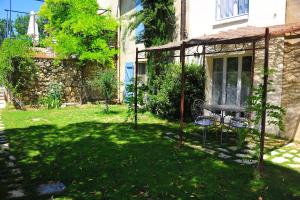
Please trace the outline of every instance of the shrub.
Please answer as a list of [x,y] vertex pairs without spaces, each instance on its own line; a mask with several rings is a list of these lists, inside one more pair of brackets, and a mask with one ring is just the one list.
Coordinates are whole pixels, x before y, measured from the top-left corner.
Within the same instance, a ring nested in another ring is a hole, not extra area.
[[118,87],[118,80],[116,75],[116,71],[112,69],[105,69],[101,71],[97,73],[96,73],[95,77],[88,83],[93,87],[94,87],[98,88],[105,98],[105,106],[106,104],[105,112],[109,112],[109,106],[108,106],[111,101],[112,97],[116,94]]
[[[130,83],[126,85],[126,90],[128,94],[125,98],[125,101],[128,106],[127,116],[127,120],[129,119],[133,120],[134,115],[135,103],[134,93],[135,87],[135,78],[130,79]],[[140,78],[138,78],[137,97],[138,97],[137,102],[138,100],[138,112],[144,113],[147,109],[146,99],[147,97],[146,93],[148,90],[148,88]]]
[[[169,64],[165,69],[165,74],[161,75],[161,79],[162,83],[159,89],[156,94],[152,94],[149,96],[149,100],[148,104],[151,111],[161,117],[171,119],[178,119],[180,114],[180,102],[181,80],[181,66],[177,64]],[[186,71],[185,94],[185,116],[186,120],[191,120],[191,106],[195,99],[205,99],[204,87],[205,79],[205,73],[204,69],[200,66],[196,64],[191,64],[186,66]]]
[[39,104],[46,106],[49,109],[60,108],[62,104],[63,88],[62,84],[60,83],[54,82],[49,84],[47,96],[40,99]]

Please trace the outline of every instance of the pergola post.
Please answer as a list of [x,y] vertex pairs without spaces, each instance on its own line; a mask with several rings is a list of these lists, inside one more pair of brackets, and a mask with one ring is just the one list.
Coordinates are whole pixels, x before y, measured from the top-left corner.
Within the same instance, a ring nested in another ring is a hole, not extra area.
[[137,114],[138,112],[138,104],[137,106],[138,102],[138,66],[139,68],[138,58],[139,52],[137,47],[136,49],[136,53],[135,70],[135,75],[134,92],[134,116],[135,128],[137,128],[138,118]]
[[269,41],[270,39],[269,28],[266,28],[265,33],[265,52],[264,61],[263,82],[262,101],[262,113],[261,126],[260,145],[260,152],[259,163],[258,167],[261,175],[263,172],[263,162],[264,150],[265,134],[266,114],[267,94],[268,86],[267,88],[268,83],[268,79],[269,63]]
[[185,81],[185,46],[184,42],[181,46],[180,51],[180,61],[182,70],[181,75],[181,90],[180,107],[180,129],[181,129],[179,134],[180,140],[180,144],[184,143],[183,142],[183,138],[184,120],[184,99]]

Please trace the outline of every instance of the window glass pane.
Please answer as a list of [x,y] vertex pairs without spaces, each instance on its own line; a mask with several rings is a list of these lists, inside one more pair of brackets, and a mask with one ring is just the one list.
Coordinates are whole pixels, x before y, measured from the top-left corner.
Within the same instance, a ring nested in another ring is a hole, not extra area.
[[223,73],[223,58],[218,58],[213,60],[213,75],[212,92],[212,103],[215,104],[222,104],[222,91]]
[[245,14],[247,14],[249,9],[249,0],[216,0],[216,19],[219,20],[228,18]]
[[138,75],[141,79],[143,82],[144,83],[146,83],[146,77],[147,79],[146,74],[146,63],[139,63],[138,71]]
[[145,75],[146,73],[146,64],[144,63],[139,63],[139,67],[138,74],[141,75]]
[[237,97],[237,88],[238,70],[238,58],[236,57],[234,58],[228,58],[227,61],[227,71],[226,90],[226,104],[229,105],[236,105]]
[[245,104],[250,93],[251,83],[251,73],[252,61],[252,57],[250,56],[246,56],[248,57],[243,57],[242,66],[241,83],[242,83],[241,90],[241,105],[245,105]]
[[249,0],[239,0],[239,9],[238,13],[239,15],[243,14],[247,14],[249,9]]

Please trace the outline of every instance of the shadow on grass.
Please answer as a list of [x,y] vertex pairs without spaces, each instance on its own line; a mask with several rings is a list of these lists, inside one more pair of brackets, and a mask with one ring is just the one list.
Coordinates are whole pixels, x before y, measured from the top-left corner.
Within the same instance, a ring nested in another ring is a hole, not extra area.
[[172,142],[163,138],[162,133],[169,131],[175,132],[178,130],[167,125],[149,124],[140,124],[138,130],[133,130],[130,123],[101,123],[92,121],[73,124],[62,127],[51,125],[32,126],[24,129],[10,129],[5,131],[9,138],[12,152],[18,159],[24,175],[25,181],[24,186],[29,195],[29,199],[43,199],[40,197],[36,197],[35,190],[38,185],[50,181],[61,181],[67,186],[67,190],[58,196],[74,199],[176,199],[257,199],[261,194],[267,199],[300,199],[300,173],[268,163],[266,167],[266,175],[262,181],[258,181],[255,174],[255,168],[247,166],[241,166],[234,163],[221,161],[204,153],[185,148],[177,150]]

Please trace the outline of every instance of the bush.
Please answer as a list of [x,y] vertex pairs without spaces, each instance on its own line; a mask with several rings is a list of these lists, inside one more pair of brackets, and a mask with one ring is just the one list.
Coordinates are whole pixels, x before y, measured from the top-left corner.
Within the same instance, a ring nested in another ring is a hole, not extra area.
[[39,100],[39,104],[46,106],[49,109],[60,108],[62,104],[62,96],[63,94],[62,87],[63,89],[62,84],[54,82],[49,85],[48,90],[47,96],[42,98]]
[[[134,120],[133,119],[134,115],[135,103],[134,93],[135,87],[135,78],[130,79],[130,83],[126,85],[126,90],[128,94],[125,98],[125,101],[128,106],[127,116],[127,120],[130,119]],[[139,77],[138,79],[138,85],[137,89],[138,95],[137,93],[138,100],[137,98],[138,104],[138,112],[142,113],[146,111],[147,110],[146,97],[146,93],[148,90],[148,88]]]
[[[161,77],[162,83],[159,89],[156,94],[150,94],[149,99],[148,105],[151,111],[161,117],[171,119],[178,119],[180,115],[180,102],[181,80],[181,66],[177,64],[169,64],[165,69],[165,73]],[[204,87],[205,81],[205,73],[204,69],[200,66],[196,64],[191,64],[186,66],[186,71],[185,94],[185,119],[190,121],[191,117],[191,106],[195,99],[205,99]]]
[[118,87],[118,80],[116,75],[116,71],[112,69],[104,69],[96,74],[93,80],[89,81],[89,85],[90,85],[99,89],[102,94],[104,95],[105,99],[105,106],[106,104],[105,112],[109,112],[109,106],[108,106],[111,101],[112,97],[116,94]]

